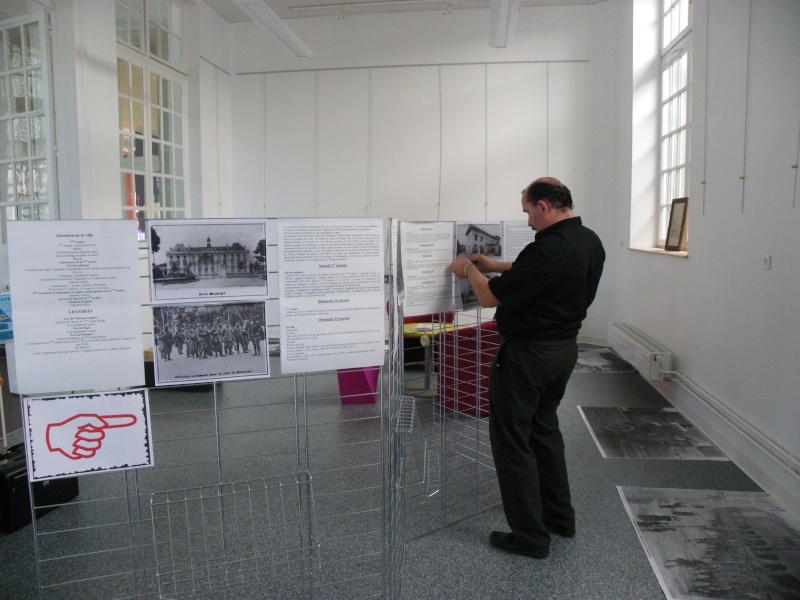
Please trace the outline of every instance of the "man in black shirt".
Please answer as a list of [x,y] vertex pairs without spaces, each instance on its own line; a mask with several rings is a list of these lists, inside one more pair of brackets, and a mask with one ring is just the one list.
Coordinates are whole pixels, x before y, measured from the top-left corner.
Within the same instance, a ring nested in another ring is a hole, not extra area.
[[[549,555],[550,532],[571,538],[575,533],[575,514],[571,503],[563,440],[557,416],[557,410],[577,359],[577,334],[596,293],[606,256],[600,238],[573,215],[571,192],[557,179],[547,177],[535,180],[522,192],[522,209],[528,216],[528,225],[536,231],[535,241],[526,246],[513,263],[498,262],[479,254],[454,261],[449,268],[459,278],[467,278],[483,308],[497,307],[495,320],[502,339],[489,375],[490,415],[489,432],[503,506],[511,532],[491,532],[490,543],[499,549],[536,558],[545,558]],[[480,273],[501,273],[489,280]]]

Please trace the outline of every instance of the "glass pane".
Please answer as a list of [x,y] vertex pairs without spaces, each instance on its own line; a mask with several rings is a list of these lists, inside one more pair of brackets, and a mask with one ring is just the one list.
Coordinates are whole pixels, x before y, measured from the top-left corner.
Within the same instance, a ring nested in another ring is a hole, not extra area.
[[170,175],[174,174],[173,156],[172,147],[166,144],[162,146],[163,172],[166,174]]
[[175,188],[175,206],[178,208],[184,208],[184,184],[182,180],[176,180],[174,190]]
[[16,158],[25,158],[29,156],[29,138],[30,136],[27,117],[25,117],[12,119],[12,133],[14,141],[14,154]]
[[48,198],[48,185],[47,166],[46,161],[39,159],[32,162],[33,200],[37,202],[47,202]]
[[130,37],[130,44],[141,51],[142,48],[142,20],[140,15],[132,14],[129,19]]
[[152,206],[162,206],[162,192],[163,186],[161,177],[153,177],[152,184],[153,182]]
[[173,115],[173,139],[174,143],[183,145],[183,140],[182,129],[183,131],[182,122],[182,118],[175,115]]
[[128,132],[132,131],[130,108],[130,101],[126,98],[119,98],[118,105],[119,103],[119,130]]
[[171,82],[165,78],[160,79],[161,86],[160,105],[164,108],[171,109]]
[[167,0],[159,0],[161,11],[161,25],[164,29],[168,30],[170,29],[171,7],[171,3]]
[[118,91],[120,95],[130,95],[130,90],[129,63],[122,60],[117,60]]
[[47,150],[47,139],[44,115],[33,115],[31,118],[31,134],[30,138],[31,146],[31,156],[42,156],[46,154]]
[[173,95],[173,109],[175,113],[179,114],[183,114],[182,97],[182,85],[178,83],[174,83],[172,87]]
[[149,30],[149,53],[156,57],[160,57],[160,35],[161,31],[151,20]]
[[10,76],[11,92],[13,100],[12,111],[15,113],[23,113],[27,112],[26,105],[26,95],[25,77],[23,73],[15,73]]
[[168,178],[164,178],[164,186],[165,184],[164,193],[164,207],[174,207],[173,195],[173,179],[166,177]]
[[120,180],[121,202],[123,206],[132,206],[133,200],[133,175],[129,173],[121,173]]
[[15,197],[14,194],[14,177],[13,164],[9,163],[4,165],[0,165],[0,203],[6,203],[13,202]]
[[162,139],[160,121],[160,113],[159,109],[155,107],[151,107],[151,134],[154,139]]
[[155,106],[161,105],[160,91],[159,82],[159,77],[154,74],[150,74],[150,104]]
[[10,107],[8,91],[7,84],[7,77],[3,75],[0,75],[0,116],[8,115],[10,111]]
[[665,138],[662,140],[661,155],[661,171],[666,170],[669,166],[668,158],[669,156],[669,138]]
[[17,162],[15,165],[15,189],[17,202],[28,202],[30,199],[30,189],[29,168],[27,162]]
[[133,109],[132,120],[133,131],[140,134],[144,134],[144,104],[140,102],[133,102],[132,109]]
[[11,132],[11,124],[10,120],[2,120],[0,123],[0,161],[9,160],[13,157],[13,144]]
[[162,163],[161,159],[162,145],[157,142],[152,142],[152,168],[153,172],[158,173],[162,173]]
[[144,93],[143,72],[142,68],[131,64],[131,96],[138,100],[144,100]]
[[25,43],[27,51],[26,58],[26,66],[32,66],[41,65],[42,61],[41,51],[39,37],[39,26],[38,22],[25,24]]
[[4,30],[0,29],[0,71],[7,71],[5,48],[6,48],[5,42],[6,38]]
[[21,31],[20,27],[15,27],[7,29],[7,37],[9,64],[10,68],[15,69],[22,68],[23,64],[22,44]]
[[[143,159],[144,155],[144,137],[137,135],[133,135],[134,151],[134,157],[137,159]],[[138,170],[143,170],[143,163],[139,162],[140,168],[139,166]],[[133,167],[137,168],[136,163]]]
[[172,115],[167,112],[163,112],[163,139],[166,141],[173,141],[172,124]]
[[133,166],[132,154],[131,149],[132,137],[128,135],[120,135],[120,168],[131,170]]
[[179,147],[174,147],[174,164],[173,162],[174,169],[174,174],[179,177],[183,177],[183,149]]
[[168,61],[170,54],[170,45],[171,39],[168,33],[162,29],[163,30],[159,30],[160,40],[160,53],[159,57],[163,60]]
[[135,188],[134,186],[135,200],[136,206],[140,207],[145,206],[147,202],[147,198],[145,182],[145,175],[136,174],[134,178]]
[[49,204],[39,204],[34,206],[34,220],[46,220],[50,218]]
[[130,38],[128,28],[128,11],[117,3],[115,10],[116,22],[116,34],[117,40],[128,44]]

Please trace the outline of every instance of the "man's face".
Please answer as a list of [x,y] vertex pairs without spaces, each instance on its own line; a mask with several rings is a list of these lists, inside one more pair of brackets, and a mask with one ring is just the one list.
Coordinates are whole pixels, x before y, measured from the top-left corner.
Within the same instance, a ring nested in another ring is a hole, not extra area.
[[525,191],[523,191],[521,200],[523,213],[524,211],[528,217],[528,226],[532,228],[535,231],[539,231],[542,223],[542,211],[538,204],[532,204],[526,200]]

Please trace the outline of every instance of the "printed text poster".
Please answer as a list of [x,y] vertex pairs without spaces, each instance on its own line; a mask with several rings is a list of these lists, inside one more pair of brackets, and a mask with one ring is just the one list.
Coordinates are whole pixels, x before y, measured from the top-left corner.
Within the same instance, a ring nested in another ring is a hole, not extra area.
[[144,374],[136,221],[110,220],[106,221],[13,221],[8,223],[9,258],[18,387],[21,394],[35,394],[82,390],[138,386],[144,384]]
[[281,303],[281,372],[293,373],[383,365],[385,348],[384,326],[386,315],[383,285],[383,227],[381,219],[281,219],[279,223],[279,260]]

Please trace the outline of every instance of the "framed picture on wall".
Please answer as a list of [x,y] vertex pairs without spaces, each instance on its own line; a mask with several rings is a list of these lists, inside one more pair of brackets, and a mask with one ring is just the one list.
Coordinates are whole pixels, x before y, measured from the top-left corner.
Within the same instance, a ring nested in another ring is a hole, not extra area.
[[671,209],[664,250],[669,251],[680,251],[685,250],[685,243],[686,225],[688,209],[688,197],[673,199]]

